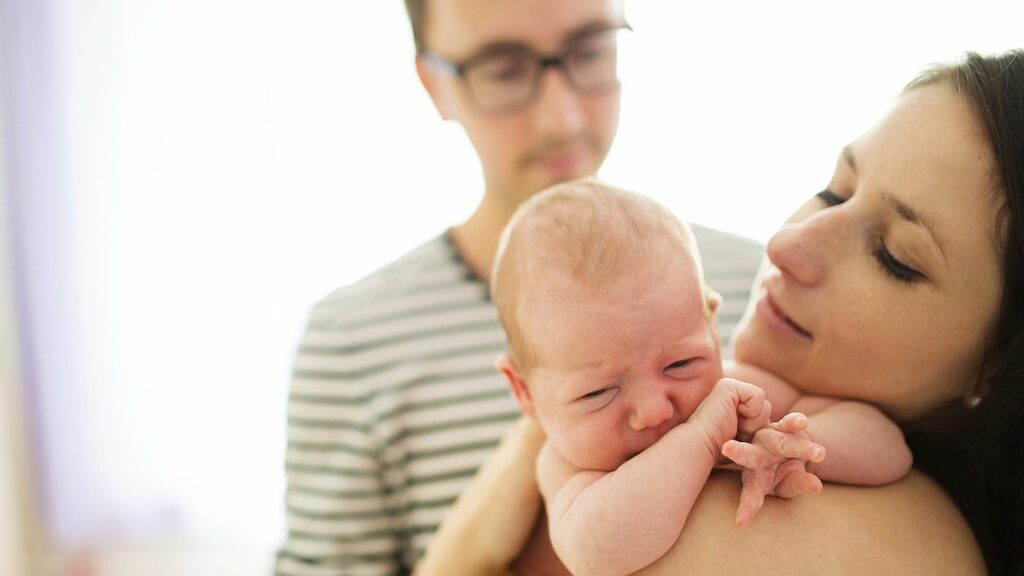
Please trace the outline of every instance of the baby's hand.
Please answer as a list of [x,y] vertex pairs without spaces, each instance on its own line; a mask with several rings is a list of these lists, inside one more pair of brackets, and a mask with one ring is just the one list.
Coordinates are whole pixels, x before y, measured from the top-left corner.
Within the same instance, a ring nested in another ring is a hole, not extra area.
[[763,504],[766,494],[790,499],[808,493],[816,494],[822,490],[822,484],[818,477],[806,471],[806,462],[821,462],[825,456],[824,448],[811,440],[806,430],[808,424],[807,417],[799,413],[790,413],[776,423],[767,425],[756,432],[750,443],[731,440],[724,445],[722,451],[724,455],[743,467],[741,497],[736,519],[737,524],[741,526],[749,524]]
[[757,386],[729,378],[723,378],[716,383],[708,395],[689,418],[687,424],[701,426],[712,443],[713,452],[717,456],[726,442],[736,437],[738,428],[752,428],[751,423],[760,423],[762,427],[770,422],[771,406],[765,398],[764,391]]

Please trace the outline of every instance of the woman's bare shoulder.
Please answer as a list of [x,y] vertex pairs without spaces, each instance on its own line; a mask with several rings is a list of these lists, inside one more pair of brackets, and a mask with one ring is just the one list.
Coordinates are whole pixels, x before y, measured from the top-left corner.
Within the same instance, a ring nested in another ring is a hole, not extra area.
[[739,491],[739,476],[734,472],[715,471],[690,514],[682,536],[671,551],[641,574],[649,575],[792,574],[884,574],[985,575],[984,560],[966,522],[943,491],[927,477],[915,471],[896,484],[871,488],[827,484],[821,494],[789,500],[769,498],[751,525],[739,529],[734,521]]

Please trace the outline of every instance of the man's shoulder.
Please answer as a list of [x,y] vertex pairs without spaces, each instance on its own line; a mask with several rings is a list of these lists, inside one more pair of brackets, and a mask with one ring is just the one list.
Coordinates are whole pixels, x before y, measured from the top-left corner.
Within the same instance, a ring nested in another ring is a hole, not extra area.
[[491,308],[487,296],[487,286],[473,275],[456,251],[446,233],[426,242],[354,283],[332,291],[314,305],[310,315],[310,327],[337,329],[344,328],[347,333],[358,328],[388,323],[419,321],[427,322],[445,310],[464,310],[468,308]]
[[348,308],[387,298],[411,294],[420,290],[460,283],[467,279],[470,272],[458,255],[446,234],[442,234],[425,242],[394,260],[368,274],[354,283],[334,289],[316,303],[314,308]]

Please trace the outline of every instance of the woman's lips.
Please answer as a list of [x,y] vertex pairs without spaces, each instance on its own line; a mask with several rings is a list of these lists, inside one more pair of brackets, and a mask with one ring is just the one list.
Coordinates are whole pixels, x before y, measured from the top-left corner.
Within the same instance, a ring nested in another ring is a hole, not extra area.
[[813,339],[812,334],[806,330],[781,311],[767,290],[758,302],[756,306],[756,313],[759,318],[769,326],[782,333],[802,339]]

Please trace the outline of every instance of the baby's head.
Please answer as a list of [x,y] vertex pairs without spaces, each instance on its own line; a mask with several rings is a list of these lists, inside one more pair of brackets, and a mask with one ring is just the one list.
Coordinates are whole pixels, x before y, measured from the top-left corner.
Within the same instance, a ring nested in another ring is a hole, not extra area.
[[492,296],[509,340],[509,350],[497,362],[524,412],[537,418],[555,449],[581,469],[612,470],[688,418],[721,376],[721,362],[714,316],[720,298],[703,283],[699,253],[690,230],[664,207],[644,196],[610,187],[590,178],[560,184],[538,194],[522,205],[505,228],[492,273]]

